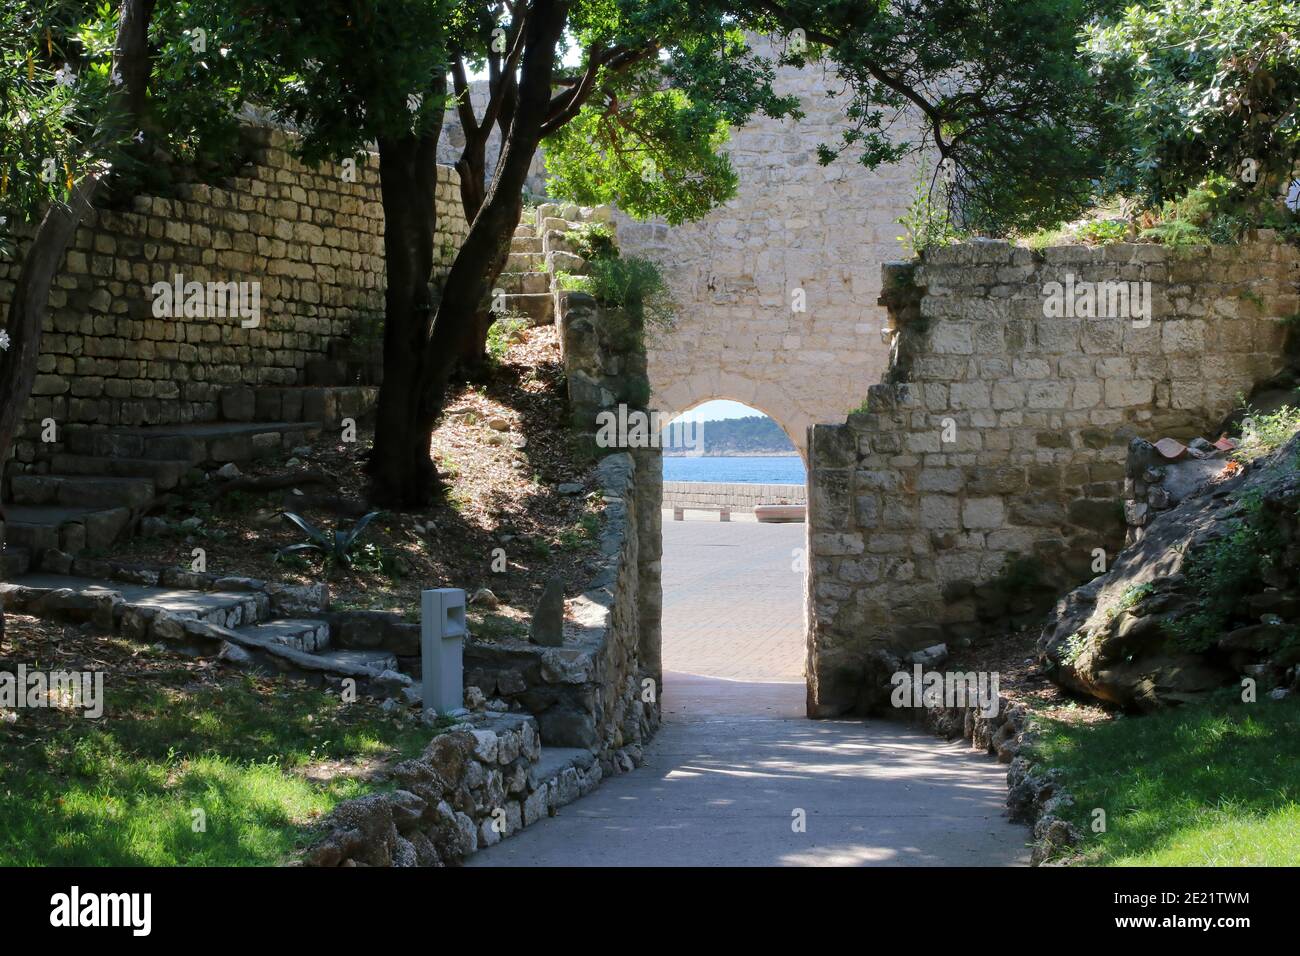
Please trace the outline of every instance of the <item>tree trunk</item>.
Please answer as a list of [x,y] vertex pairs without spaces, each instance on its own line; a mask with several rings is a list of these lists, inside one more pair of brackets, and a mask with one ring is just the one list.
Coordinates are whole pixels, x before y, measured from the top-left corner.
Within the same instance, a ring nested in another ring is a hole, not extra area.
[[[437,484],[429,446],[438,413],[423,385],[423,363],[435,307],[431,280],[436,224],[437,128],[426,134],[379,140],[381,198],[385,216],[386,304],[384,338],[384,377],[378,400],[374,448],[370,464],[373,500],[393,507],[420,507],[431,501]],[[436,90],[434,95],[443,96],[446,90]]]
[[[378,501],[394,507],[423,507],[433,499],[434,475],[430,454],[431,435],[443,408],[451,375],[476,330],[474,320],[504,264],[512,236],[522,214],[522,188],[540,141],[549,106],[554,56],[567,16],[567,0],[536,0],[528,21],[518,104],[502,158],[491,187],[448,274],[430,331],[422,342],[419,337],[429,326],[404,316],[401,333],[393,327],[393,307],[403,307],[403,300],[392,300],[395,279],[391,252],[388,278],[390,305],[385,337],[385,378],[380,397],[372,471]],[[388,196],[381,143],[381,179],[386,217],[406,214],[410,197]],[[386,223],[386,245],[390,242],[391,223]],[[400,228],[391,239],[405,234]],[[428,175],[434,175],[431,157]]]

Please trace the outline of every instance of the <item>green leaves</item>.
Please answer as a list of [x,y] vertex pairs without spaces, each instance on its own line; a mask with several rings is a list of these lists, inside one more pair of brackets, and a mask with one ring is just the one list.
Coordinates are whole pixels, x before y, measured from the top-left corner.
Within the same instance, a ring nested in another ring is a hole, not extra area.
[[661,216],[673,224],[696,219],[734,195],[738,180],[721,148],[727,139],[727,119],[709,105],[692,101],[681,90],[650,91],[631,100],[604,107],[587,107],[546,143],[548,186],[555,194],[586,204],[614,203],[629,214],[642,218]]
[[1113,190],[1130,194],[1152,207],[1181,197],[1211,175],[1226,176],[1239,196],[1257,192],[1271,196],[1287,181],[1300,152],[1300,4],[1290,0],[1174,0],[1150,8],[1130,7],[1115,21],[1091,25],[1085,32],[1086,50],[1102,83],[1111,119],[1119,127],[1118,143],[1123,144],[1110,165],[1107,183]]

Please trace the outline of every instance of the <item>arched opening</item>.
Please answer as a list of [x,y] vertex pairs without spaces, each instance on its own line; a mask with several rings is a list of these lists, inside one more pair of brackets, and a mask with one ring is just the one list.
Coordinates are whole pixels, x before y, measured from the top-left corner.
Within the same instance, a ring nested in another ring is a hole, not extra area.
[[698,401],[666,423],[662,439],[664,452],[662,660],[666,719],[722,712],[802,716],[806,689],[806,491],[806,471],[799,444],[779,421],[755,406],[725,399]]

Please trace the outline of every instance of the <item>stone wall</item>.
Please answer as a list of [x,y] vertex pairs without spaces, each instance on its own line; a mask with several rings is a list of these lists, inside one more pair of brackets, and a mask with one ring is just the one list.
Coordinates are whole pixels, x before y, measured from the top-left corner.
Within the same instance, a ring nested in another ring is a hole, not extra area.
[[802,485],[786,484],[728,483],[672,481],[663,484],[663,508],[679,507],[716,509],[725,507],[738,511],[751,511],[759,504],[806,504],[806,487]]
[[[332,345],[382,318],[384,293],[383,223],[376,156],[357,166],[355,183],[344,181],[341,166],[305,167],[292,158],[285,133],[267,128],[248,128],[252,162],[223,185],[179,184],[171,197],[138,196],[127,210],[98,209],[78,232],[53,288],[26,428],[15,450],[19,461],[33,460],[37,423],[49,416],[60,424],[130,425],[214,420],[220,417],[220,393],[231,386],[292,386],[305,384],[308,364],[329,357]],[[153,315],[153,283],[172,280],[178,272],[189,282],[260,282],[260,320],[257,327],[243,328],[240,316],[159,318]],[[456,172],[440,166],[438,266],[448,266],[467,229],[459,201]],[[0,303],[7,304],[13,292],[18,263],[0,260]]]
[[302,858],[305,866],[441,866],[458,864],[478,850],[494,844],[590,792],[601,781],[602,771],[590,753],[543,754],[536,723],[525,715],[473,716],[432,740],[420,757],[401,762],[386,773],[396,789],[342,803],[316,827],[315,839]]
[[[599,448],[595,443],[598,413],[621,406],[645,410],[645,352],[620,311],[604,309],[585,293],[556,291],[557,322],[562,348],[573,426],[599,461],[593,472],[604,506],[599,543],[602,566],[581,596],[568,602],[563,646],[549,647],[518,639],[472,640],[465,647],[466,683],[535,715],[545,746],[581,748],[596,755],[606,775],[639,766],[642,746],[656,731],[660,715],[661,516],[662,466],[659,448]],[[558,208],[543,206],[536,217],[548,269],[553,279],[557,260],[568,271],[581,271],[584,265],[569,249],[562,236],[575,223],[557,218]],[[567,210],[578,222],[604,213],[572,207]]]
[[[841,424],[810,429],[809,712],[819,716],[873,708],[878,683],[872,649],[912,650],[1029,622],[1049,597],[1094,574],[1095,561],[1112,559],[1125,540],[1122,501],[1127,443],[1136,433],[1196,436],[1224,416],[1242,395],[1283,367],[1284,318],[1299,312],[1300,250],[1262,232],[1257,243],[1180,250],[1145,244],[1049,248],[1038,254],[999,241],[977,241],[934,251],[915,265],[887,266],[884,296],[895,330],[891,364],[883,383],[869,387],[865,408]],[[1044,296],[1069,282],[1150,282],[1151,319],[1057,314]]]
[[[809,424],[839,421],[862,400],[853,384],[878,380],[887,365],[888,351],[880,335],[886,312],[876,304],[880,289],[879,265],[902,254],[898,221],[910,198],[914,169],[908,164],[867,171],[849,154],[824,167],[817,162],[818,143],[837,144],[846,125],[841,85],[821,64],[810,64],[801,70],[786,66],[776,71],[777,92],[797,95],[807,116],[797,122],[758,118],[733,134],[726,151],[740,179],[737,197],[697,222],[670,227],[660,222],[642,223],[618,216],[621,250],[653,259],[663,267],[679,309],[676,331],[651,337],[648,354],[653,407],[676,414],[712,398],[744,402],[777,420],[804,455]],[[807,311],[793,311],[794,297],[801,290]]]

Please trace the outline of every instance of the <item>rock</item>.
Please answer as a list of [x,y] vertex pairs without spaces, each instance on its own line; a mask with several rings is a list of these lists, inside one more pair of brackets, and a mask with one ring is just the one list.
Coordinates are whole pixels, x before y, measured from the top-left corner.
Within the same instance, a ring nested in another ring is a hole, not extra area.
[[297,457],[290,457],[285,463],[285,467],[290,468],[300,467],[302,465],[302,461]]
[[183,520],[179,523],[179,527],[183,530],[188,531],[196,530],[202,526],[202,519],[196,516],[192,516]]
[[482,606],[489,609],[498,607],[500,602],[496,594],[487,587],[477,589],[469,600],[470,604]]
[[216,476],[226,480],[230,480],[241,477],[242,473],[238,467],[232,462],[228,462],[220,467],[216,472]]
[[466,707],[472,711],[480,710],[484,706],[485,696],[480,688],[476,686],[470,685],[465,688],[465,693],[464,698]]
[[508,431],[510,427],[509,423],[506,419],[499,417],[493,417],[486,420],[487,427],[495,431],[502,432]]
[[913,664],[920,664],[924,668],[940,668],[948,658],[949,654],[946,644],[940,643],[912,653],[908,657],[909,662]]
[[300,457],[305,457],[311,454],[313,449],[309,446],[303,445],[304,446],[299,446],[292,449],[292,455]]
[[157,537],[165,535],[170,531],[171,527],[170,523],[165,518],[159,517],[145,517],[141,519],[140,528],[140,535],[144,537]]
[[581,493],[583,489],[583,484],[574,482],[568,482],[557,485],[556,489],[559,494],[569,496]]
[[400,702],[393,698],[388,698],[381,702],[380,708],[382,712],[390,715],[399,711],[403,708]]
[[55,549],[48,549],[42,554],[40,565],[41,570],[50,573],[67,575],[71,573],[74,560],[74,556]]
[[218,659],[225,661],[230,664],[238,666],[247,664],[252,662],[252,657],[246,650],[234,644],[227,641],[223,641],[218,652]]
[[1269,692],[1269,697],[1274,700],[1282,700],[1286,698],[1290,695],[1290,690],[1286,688],[1276,688]]
[[551,647],[561,647],[564,641],[563,628],[565,608],[564,599],[564,579],[553,576],[547,583],[540,601],[531,621],[530,638],[534,644]]

